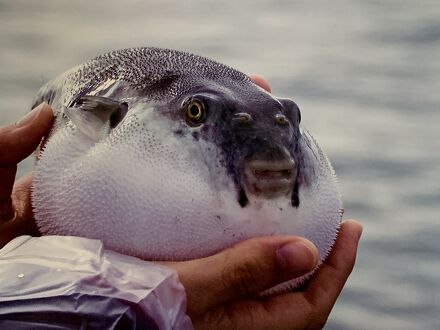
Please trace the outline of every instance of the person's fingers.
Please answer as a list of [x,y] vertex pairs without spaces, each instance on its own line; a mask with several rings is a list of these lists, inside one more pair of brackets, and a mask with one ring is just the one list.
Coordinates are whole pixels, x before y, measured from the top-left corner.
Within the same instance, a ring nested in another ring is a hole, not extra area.
[[43,103],[30,112],[21,120],[17,123],[6,126],[0,128],[0,179],[0,223],[6,221],[11,220],[14,216],[14,210],[12,206],[12,202],[11,195],[18,163],[33,152],[40,142],[43,136],[47,133],[51,126],[53,118],[53,114],[49,105]]
[[355,263],[358,244],[362,233],[362,226],[358,221],[350,220],[342,223],[336,243],[329,257],[313,277],[308,284],[304,295],[310,303],[316,307],[322,318],[321,323],[325,323],[330,312],[345,283],[353,268]]
[[215,308],[194,320],[195,327],[201,329],[223,329],[227,328],[278,329],[321,329],[324,325],[333,306],[354,264],[357,246],[363,227],[355,221],[348,221],[342,224],[339,237],[332,253],[328,260],[311,280],[305,292],[293,292],[269,297],[263,300],[245,299]]
[[[14,207],[16,211],[18,217],[28,219],[33,219],[33,216],[31,200],[31,189],[33,177],[34,172],[31,172],[17,180],[14,185],[12,194],[14,203]],[[36,227],[30,228],[30,232],[34,234],[36,233]],[[33,221],[30,224],[31,227],[34,223]]]
[[23,235],[39,236],[40,234],[38,229],[34,221],[27,221],[33,218],[30,200],[32,179],[34,174],[32,172],[21,178],[15,183],[13,191],[15,207],[17,214],[8,221],[2,224],[0,221],[0,248],[14,238]]
[[270,93],[271,92],[271,88],[269,82],[264,78],[260,75],[256,74],[252,74],[248,76],[251,78],[250,79],[257,85],[265,90]]
[[36,148],[40,142],[43,136],[47,134],[52,124],[53,118],[53,113],[50,106],[46,103],[42,103],[17,123],[6,126],[0,128],[0,150],[2,151],[0,154],[0,166],[16,165],[19,162],[31,154]]
[[288,293],[274,296],[263,300],[259,299],[245,299],[234,302],[230,304],[219,306],[196,318],[192,318],[195,329],[208,329],[212,330],[223,329],[253,329],[257,330],[262,329],[305,329],[309,325],[314,323],[312,317],[314,313],[313,308],[301,293]]
[[187,292],[188,304],[188,312],[192,315],[203,313],[214,306],[226,303],[229,301],[244,297],[253,297],[261,292],[287,280],[303,275],[315,267],[319,259],[316,247],[309,241],[303,238],[290,236],[276,236],[272,237],[263,237],[251,239],[240,243],[213,256],[185,262],[166,264],[177,270],[179,277]]
[[14,211],[12,206],[12,202],[11,195],[14,183],[17,167],[17,165],[11,166],[0,166],[0,179],[1,177],[0,186],[0,223],[10,220],[14,217]]

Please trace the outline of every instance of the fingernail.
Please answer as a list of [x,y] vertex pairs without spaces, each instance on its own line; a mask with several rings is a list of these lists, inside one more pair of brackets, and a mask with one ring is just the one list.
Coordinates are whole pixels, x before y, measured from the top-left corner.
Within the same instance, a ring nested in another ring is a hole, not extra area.
[[351,230],[355,229],[353,228],[356,227],[357,227],[356,231],[357,233],[356,237],[358,241],[359,241],[362,235],[363,231],[363,226],[360,222],[356,220],[351,219],[343,222],[342,224],[346,224],[352,227],[353,227]]
[[281,268],[287,272],[298,272],[302,271],[306,272],[311,270],[316,267],[319,260],[318,252],[316,247],[309,241],[301,239],[291,242],[285,244],[280,247],[276,252],[278,263]]
[[361,225],[361,228],[359,232],[358,233],[358,242],[360,240],[363,232],[363,228]]
[[20,120],[16,123],[17,128],[18,127],[22,127],[25,126],[34,120],[42,110],[45,103],[42,103],[39,105],[30,112],[27,114]]

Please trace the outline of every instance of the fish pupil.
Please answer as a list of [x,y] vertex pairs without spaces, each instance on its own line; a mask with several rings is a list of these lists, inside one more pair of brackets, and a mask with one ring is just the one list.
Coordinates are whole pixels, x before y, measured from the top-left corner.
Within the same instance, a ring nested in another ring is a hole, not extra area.
[[195,104],[194,104],[190,106],[189,111],[191,116],[195,118],[199,117],[201,114],[200,108]]

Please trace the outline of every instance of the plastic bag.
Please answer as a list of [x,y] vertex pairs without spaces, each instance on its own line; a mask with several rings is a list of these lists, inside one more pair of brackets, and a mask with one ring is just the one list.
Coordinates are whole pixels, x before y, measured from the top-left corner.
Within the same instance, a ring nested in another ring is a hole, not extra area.
[[36,238],[28,236],[21,236],[8,243],[0,252],[0,329],[192,329],[191,319],[185,314],[186,306],[186,295],[176,273],[169,268],[104,249],[101,241],[69,236],[45,236]]

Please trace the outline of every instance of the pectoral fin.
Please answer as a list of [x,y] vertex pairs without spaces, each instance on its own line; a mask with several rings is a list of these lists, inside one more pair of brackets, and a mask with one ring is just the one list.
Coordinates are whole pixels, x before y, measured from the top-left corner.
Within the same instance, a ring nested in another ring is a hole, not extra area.
[[94,141],[97,142],[106,137],[110,133],[111,129],[117,126],[125,116],[128,110],[128,107],[126,103],[121,103],[106,97],[86,95],[79,98],[75,103],[73,107],[68,107],[64,109],[67,116],[80,131]]

